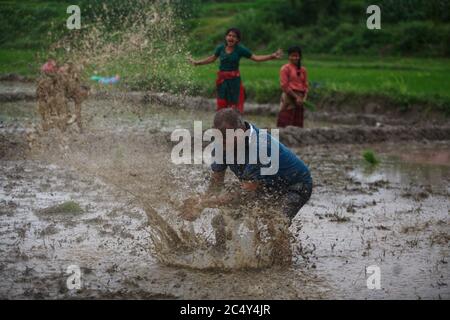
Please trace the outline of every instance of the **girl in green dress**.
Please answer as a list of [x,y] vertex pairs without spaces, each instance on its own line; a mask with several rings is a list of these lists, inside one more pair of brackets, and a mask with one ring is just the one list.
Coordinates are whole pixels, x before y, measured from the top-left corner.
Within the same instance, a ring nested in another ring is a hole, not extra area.
[[213,55],[198,61],[189,58],[189,62],[194,66],[207,64],[215,62],[220,57],[220,64],[216,82],[217,92],[217,111],[223,108],[231,107],[236,109],[243,114],[245,94],[240,75],[239,68],[239,63],[242,56],[257,62],[261,62],[274,59],[278,59],[282,57],[282,52],[279,48],[275,53],[268,55],[255,55],[247,48],[240,44],[241,36],[240,30],[236,28],[229,28],[225,35],[225,43],[218,46]]

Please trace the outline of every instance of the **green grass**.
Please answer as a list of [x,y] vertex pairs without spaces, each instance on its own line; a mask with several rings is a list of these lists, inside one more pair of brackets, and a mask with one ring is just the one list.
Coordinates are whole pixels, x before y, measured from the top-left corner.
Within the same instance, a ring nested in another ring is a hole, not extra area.
[[19,48],[23,49],[32,48],[41,48],[49,45],[52,40],[52,34],[65,29],[65,23],[68,16],[66,12],[67,7],[72,4],[69,0],[49,1],[25,0],[23,1],[0,1],[0,47],[5,48]]
[[[337,92],[357,96],[366,95],[391,99],[393,103],[419,103],[441,105],[446,109],[450,109],[450,59],[401,58],[397,57],[383,58],[319,56],[305,58],[304,64],[307,68],[312,95],[315,91],[320,95]],[[259,63],[246,60],[241,61],[241,75],[249,97],[259,102],[277,101],[279,97],[279,68],[288,61],[282,60]],[[197,66],[194,73],[194,82],[205,88],[202,94],[209,94],[214,92],[214,81],[218,65]],[[255,52],[262,55],[267,52]]]
[[36,60],[36,55],[40,52],[36,49],[0,49],[0,74],[15,73],[26,76],[35,76],[38,74],[39,66]]
[[[380,58],[354,57],[343,57],[319,55],[305,58],[304,64],[307,69],[311,89],[310,96],[313,103],[325,96],[342,95],[348,95],[348,99],[371,98],[379,98],[386,99],[393,105],[404,107],[414,104],[441,108],[445,113],[450,113],[450,59],[403,58],[399,57]],[[277,102],[280,94],[279,81],[279,68],[288,61],[285,59],[260,63],[242,59],[240,68],[248,99],[259,103]],[[0,49],[0,74],[9,73],[17,73],[28,76],[37,76],[39,71],[39,64],[46,59],[37,60],[38,55],[46,56],[37,49]],[[215,80],[218,67],[217,64],[195,67],[193,71],[193,87],[191,93],[211,97],[215,94]],[[124,81],[136,72],[131,61],[126,70],[111,70],[111,74],[120,73]],[[137,88],[146,89],[146,83],[137,84]],[[257,54],[265,54],[265,51],[256,51]]]
[[84,212],[80,205],[76,202],[72,201],[67,201],[57,205],[56,205],[43,209],[40,210],[39,213],[44,215],[57,214],[80,214]]
[[[361,105],[369,101],[381,100],[392,106],[406,109],[412,105],[419,105],[427,108],[438,109],[450,115],[450,59],[438,58],[434,59],[424,58],[341,56],[310,54],[306,52],[304,64],[307,68],[311,86],[310,101],[314,104],[324,98],[338,99],[342,102]],[[13,73],[34,77],[38,75],[39,65],[45,61],[45,55],[40,48],[48,44],[49,38],[46,34],[52,23],[64,22],[68,1],[38,1],[34,0],[20,1],[0,1],[0,8],[4,14],[0,42],[0,74]],[[211,35],[217,35],[220,42],[225,28],[230,27],[236,14],[273,2],[273,0],[257,0],[253,1],[208,2],[201,5],[196,19],[192,19],[193,27],[190,35],[192,42],[211,54],[217,44]],[[248,99],[261,103],[278,101],[280,93],[279,82],[279,69],[286,59],[261,63],[257,63],[243,59],[241,63],[241,73],[247,92]],[[217,65],[194,67],[190,93],[213,97],[215,93],[214,83],[217,69]],[[106,76],[120,73],[125,84],[129,78],[133,89],[148,89],[152,79],[140,79],[142,66],[125,60],[120,66],[113,66],[107,70]],[[173,78],[168,73],[166,78],[157,80],[164,83],[174,91],[178,90],[182,85],[175,85]],[[265,54],[271,52],[250,47],[257,54]],[[92,75],[92,68],[86,68],[87,76]]]
[[273,2],[273,0],[256,0],[252,1],[216,2],[211,2],[203,4],[200,9],[199,16],[208,16],[212,17],[232,15],[243,11],[244,10],[248,10],[269,3]]
[[[364,61],[360,58],[331,57],[307,58],[304,63],[308,72],[309,80],[312,85],[342,91],[351,91],[361,93],[381,93],[388,92],[404,94],[420,97],[439,96],[450,99],[450,59],[443,59],[439,60],[390,58],[387,62],[376,58]],[[261,63],[257,63],[250,61],[241,61],[241,73],[244,82],[249,89],[256,86],[266,86],[279,89],[279,71],[281,66],[288,61],[280,60]],[[212,83],[215,78],[217,69],[216,65],[195,67],[195,81],[207,85]]]
[[372,165],[376,165],[380,162],[378,158],[376,157],[375,153],[371,150],[365,150],[362,154],[363,158],[368,164]]

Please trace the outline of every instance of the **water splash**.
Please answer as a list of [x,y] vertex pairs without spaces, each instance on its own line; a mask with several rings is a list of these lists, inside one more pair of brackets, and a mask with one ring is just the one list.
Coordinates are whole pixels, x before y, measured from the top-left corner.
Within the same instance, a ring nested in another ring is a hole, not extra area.
[[180,93],[187,89],[192,83],[191,68],[185,60],[188,53],[186,49],[187,37],[185,33],[182,21],[171,3],[167,1],[138,0],[122,5],[119,11],[113,3],[103,3],[101,7],[89,9],[91,16],[79,31],[71,31],[51,46],[50,55],[57,56],[83,67],[85,71],[84,75],[86,80],[93,75],[120,75],[124,82],[130,87],[137,87],[155,91],[168,91]]
[[230,270],[254,268],[264,268],[274,266],[287,266],[291,264],[292,256],[290,241],[291,235],[288,228],[288,220],[277,211],[266,207],[258,206],[256,202],[253,207],[241,205],[237,208],[205,208],[199,218],[193,222],[175,222],[170,224],[160,217],[163,213],[159,213],[148,204],[144,207],[150,222],[153,246],[153,251],[158,259],[165,264],[200,269],[211,269]]
[[[132,136],[125,137],[118,133],[102,137],[101,144],[96,140],[99,133],[92,132],[81,141],[66,141],[65,145],[70,146],[64,152],[64,161],[84,171],[105,178],[107,182],[126,189],[132,193],[147,213],[154,255],[164,264],[203,269],[215,269],[230,270],[248,268],[261,268],[276,265],[285,265],[291,263],[290,237],[287,220],[277,212],[258,205],[235,208],[206,209],[195,223],[186,222],[179,217],[175,203],[185,197],[168,172],[172,169],[165,147],[157,146],[150,149],[147,142],[141,143],[141,138],[148,140],[148,135],[139,138]],[[169,91],[183,94],[191,85],[191,68],[185,59],[187,38],[183,34],[180,23],[169,1],[158,1],[140,0],[132,3],[136,8],[121,14],[105,2],[100,15],[96,16],[79,32],[71,33],[53,46],[53,54],[60,54],[84,71],[85,81],[93,74],[111,75],[118,74],[129,87],[138,86],[155,91]],[[130,169],[142,175],[148,174],[149,179],[138,185],[129,176]],[[112,101],[110,108],[125,108],[123,104]],[[182,176],[183,172],[173,170],[175,175]],[[141,153],[135,150],[153,150]],[[204,174],[196,170],[195,174]],[[62,151],[55,150],[56,155]],[[94,156],[92,150],[97,150]],[[161,159],[159,152],[164,155]]]

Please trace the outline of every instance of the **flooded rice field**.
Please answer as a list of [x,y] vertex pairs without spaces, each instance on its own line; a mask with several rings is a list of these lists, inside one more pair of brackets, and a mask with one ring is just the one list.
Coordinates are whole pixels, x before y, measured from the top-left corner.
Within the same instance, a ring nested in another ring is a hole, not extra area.
[[[102,298],[207,299],[449,299],[450,211],[449,203],[450,181],[450,140],[390,142],[363,144],[325,143],[291,147],[310,167],[314,182],[313,195],[288,228],[279,217],[268,209],[245,206],[229,209],[206,209],[195,223],[185,221],[178,217],[179,204],[186,198],[204,190],[210,172],[207,165],[173,165],[170,160],[172,145],[167,134],[176,128],[192,128],[194,119],[203,121],[204,129],[211,123],[213,112],[188,108],[177,108],[110,99],[89,99],[83,109],[85,129],[83,135],[73,126],[63,134],[55,130],[38,134],[32,127],[38,124],[35,102],[20,100],[0,103],[0,297],[9,299]],[[375,265],[380,271],[380,289],[368,289],[366,269]],[[68,266],[80,267],[81,289],[68,289]],[[260,127],[274,127],[275,116],[251,114],[248,119]],[[376,167],[363,162],[362,151],[372,149],[381,162]],[[340,127],[339,123],[307,121],[306,128]],[[277,238],[290,248],[289,253],[273,256]],[[227,173],[226,184],[232,189],[238,181]],[[276,259],[290,258],[289,265],[277,265]],[[259,236],[264,228],[267,238]]]

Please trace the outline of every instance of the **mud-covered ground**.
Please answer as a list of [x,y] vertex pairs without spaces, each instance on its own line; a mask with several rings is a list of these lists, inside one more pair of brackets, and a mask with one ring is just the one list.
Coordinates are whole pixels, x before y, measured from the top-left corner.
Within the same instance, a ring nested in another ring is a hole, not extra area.
[[[328,298],[383,299],[449,299],[450,209],[449,205],[450,179],[450,141],[441,139],[370,144],[314,144],[294,147],[295,152],[310,166],[315,186],[311,200],[303,207],[290,228],[294,253],[292,266],[287,268],[275,267],[261,270],[207,271],[162,265],[152,253],[149,222],[141,200],[146,200],[156,211],[166,209],[171,203],[202,189],[208,176],[207,165],[174,166],[170,162],[171,144],[166,133],[177,127],[191,128],[193,120],[203,120],[205,126],[210,123],[213,113],[193,108],[171,108],[149,104],[136,104],[129,100],[89,99],[84,109],[85,132],[81,135],[73,125],[64,135],[54,130],[37,136],[31,129],[37,122],[34,101],[21,100],[0,103],[0,297],[12,299],[23,298],[145,298],[226,299],[230,298],[299,299]],[[375,265],[381,270],[381,290],[367,288],[365,268]],[[81,267],[81,290],[69,290],[66,282],[70,275],[65,272],[71,264]],[[361,152],[370,147],[380,159],[380,165],[371,166],[363,162]],[[261,127],[273,126],[274,116],[253,114],[248,118]],[[322,118],[320,122],[307,120],[306,127],[349,127]],[[234,184],[236,179],[227,174],[227,183]],[[69,203],[75,206],[56,209],[58,205]],[[10,87],[1,89],[10,93]]]

